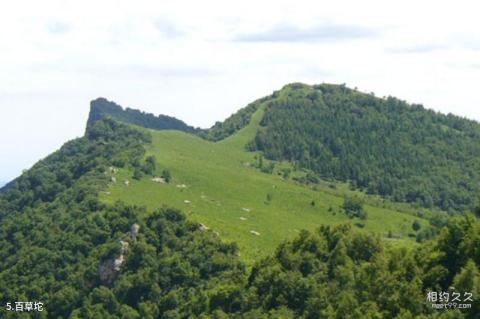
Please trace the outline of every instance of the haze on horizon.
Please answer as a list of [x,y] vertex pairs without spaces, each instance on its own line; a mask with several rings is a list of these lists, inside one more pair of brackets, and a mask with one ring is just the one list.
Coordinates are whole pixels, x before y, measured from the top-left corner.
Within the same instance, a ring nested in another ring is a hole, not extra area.
[[9,181],[72,138],[83,135],[91,99],[101,96],[125,106],[137,108],[153,113],[174,116],[194,126],[208,127],[256,99],[272,92],[291,82],[320,83],[324,82],[343,83],[380,96],[390,95],[440,111],[480,120],[480,98],[477,87],[480,76],[480,22],[477,17],[478,5],[475,1],[442,2],[434,1],[337,1],[326,4],[316,1],[244,1],[237,3],[221,1],[188,2],[184,1],[109,1],[18,1],[5,4],[0,14],[0,181]]

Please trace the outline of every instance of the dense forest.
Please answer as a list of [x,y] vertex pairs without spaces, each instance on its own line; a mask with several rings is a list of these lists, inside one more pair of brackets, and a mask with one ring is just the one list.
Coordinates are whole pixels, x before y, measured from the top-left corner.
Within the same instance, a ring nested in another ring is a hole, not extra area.
[[451,114],[445,115],[426,109],[420,105],[411,105],[392,97],[379,98],[350,89],[342,85],[314,85],[292,84],[277,92],[274,99],[268,100],[266,111],[255,139],[248,147],[252,150],[262,150],[268,159],[292,161],[302,168],[313,171],[321,178],[348,181],[354,187],[366,190],[369,194],[378,194],[396,201],[416,203],[425,207],[436,206],[451,213],[471,210],[478,205],[480,186],[480,124]]
[[[475,318],[480,311],[479,297],[480,289],[480,227],[474,216],[468,215],[451,219],[436,239],[424,242],[410,249],[392,247],[376,236],[353,230],[349,224],[319,227],[315,232],[302,231],[296,238],[280,245],[274,255],[259,261],[249,270],[240,261],[237,245],[223,243],[215,233],[187,220],[179,210],[164,207],[149,213],[143,208],[121,204],[108,205],[99,201],[99,194],[110,181],[107,172],[118,167],[128,167],[149,174],[165,168],[154,166],[155,159],[145,156],[144,144],[151,141],[151,136],[108,118],[97,121],[88,128],[85,137],[70,142],[26,172],[0,193],[0,317],[9,318],[181,318]],[[434,309],[427,300],[428,292],[474,293],[471,309],[442,311]],[[45,311],[38,313],[7,312],[3,304],[19,301],[43,301]]]
[[126,206],[120,203],[110,206],[102,204],[97,197],[109,181],[106,172],[113,167],[147,168],[149,161],[143,161],[144,150],[143,143],[150,143],[150,136],[109,119],[102,119],[90,126],[85,137],[72,141],[22,175],[0,194],[0,311],[0,318],[29,318],[30,313],[8,312],[4,306],[15,301],[42,301],[46,310],[35,315],[51,318],[151,318],[161,316],[165,318],[187,317],[193,313],[201,313],[211,290],[222,282],[236,283],[243,278],[244,266],[236,259],[237,247],[233,244],[222,244],[213,233],[201,232],[198,225],[187,222],[181,213],[172,209],[164,208],[147,215],[143,208]]

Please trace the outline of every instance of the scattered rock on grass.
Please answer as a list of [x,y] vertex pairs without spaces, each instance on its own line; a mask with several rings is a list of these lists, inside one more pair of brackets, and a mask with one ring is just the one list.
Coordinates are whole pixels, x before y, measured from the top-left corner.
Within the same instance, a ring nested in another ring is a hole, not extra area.
[[199,230],[202,231],[206,231],[210,229],[210,228],[205,225],[201,223],[199,225]]
[[164,178],[160,177],[154,177],[151,179],[153,182],[165,184],[166,182]]

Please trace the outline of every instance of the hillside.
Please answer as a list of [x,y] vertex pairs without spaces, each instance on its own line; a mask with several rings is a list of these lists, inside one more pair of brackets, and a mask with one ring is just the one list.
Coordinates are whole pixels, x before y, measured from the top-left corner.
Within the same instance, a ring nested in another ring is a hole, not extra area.
[[[374,232],[385,238],[391,233],[393,238],[389,240],[403,246],[407,242],[414,243],[417,233],[412,228],[412,224],[416,221],[420,222],[422,231],[428,231],[430,227],[427,220],[416,215],[417,210],[411,208],[400,211],[394,204],[371,200],[364,206],[369,218],[365,220],[356,219],[352,220],[343,212],[342,205],[346,194],[364,197],[361,193],[351,191],[340,183],[335,190],[325,185],[307,186],[285,178],[277,174],[266,174],[254,167],[257,155],[246,151],[244,145],[253,138],[263,114],[263,106],[253,116],[252,121],[236,134],[216,143],[204,140],[193,135],[175,131],[148,131],[152,136],[152,143],[147,146],[147,155],[155,156],[158,166],[170,170],[173,179],[165,184],[152,181],[152,177],[144,176],[139,181],[133,178],[133,170],[120,169],[110,175],[117,182],[111,182],[108,191],[101,194],[102,200],[108,203],[114,203],[118,200],[134,205],[146,205],[150,211],[164,205],[176,207],[184,210],[189,218],[205,225],[220,234],[221,239],[238,243],[243,260],[251,264],[260,256],[271,254],[279,243],[286,238],[291,238],[303,229],[313,230],[321,224],[333,225],[350,221],[356,224],[361,231]],[[424,210],[425,217],[429,216],[428,211]]]
[[437,207],[452,214],[473,210],[479,206],[480,180],[480,123],[451,115],[445,115],[426,109],[420,105],[411,105],[393,97],[379,98],[338,85],[325,84],[310,86],[302,84],[290,84],[271,95],[257,100],[234,114],[222,122],[218,122],[209,129],[196,129],[176,119],[162,115],[158,117],[128,108],[124,110],[114,103],[101,99],[93,100],[88,124],[108,115],[123,122],[157,130],[172,129],[192,133],[210,141],[220,141],[236,133],[249,124],[251,116],[263,105],[264,110],[259,129],[247,140],[243,141],[249,150],[261,151],[268,160],[287,161],[297,168],[307,170],[317,178],[350,183],[353,188],[384,197],[396,202],[408,202],[428,208]]
[[[180,314],[193,314],[193,308],[197,307],[196,313],[204,311],[202,303],[220,282],[236,283],[243,276],[244,268],[236,256],[237,246],[222,243],[213,234],[200,231],[197,225],[187,221],[182,213],[173,209],[160,209],[146,214],[144,209],[119,203],[107,206],[99,200],[98,195],[106,187],[109,180],[105,174],[113,163],[129,166],[137,165],[145,151],[142,144],[150,141],[150,136],[109,119],[102,119],[89,127],[86,136],[67,143],[58,151],[38,163],[14,181],[11,187],[0,194],[0,314],[0,318],[121,318],[150,318],[160,315],[173,318]],[[43,313],[8,311],[7,305],[29,300],[43,302]],[[177,307],[171,298],[190,301]]]
[[300,84],[291,84],[282,89],[269,102],[254,141],[249,149],[262,151],[268,159],[293,161],[301,167],[314,171],[320,178],[347,181],[354,187],[400,202],[416,203],[425,207],[436,206],[451,213],[471,210],[478,205],[480,188],[480,123],[451,115],[445,115],[426,109],[420,105],[410,105],[393,97],[379,98],[338,85],[323,84],[311,86]]
[[[290,85],[270,96],[260,99],[208,130],[198,130],[169,119],[122,107],[102,99],[93,101],[85,136],[67,143],[59,150],[33,166],[0,191],[0,304],[5,305],[21,299],[44,302],[43,318],[475,318],[480,310],[480,225],[474,215],[451,217],[435,208],[422,208],[420,204],[400,203],[361,189],[356,184],[322,174],[312,166],[306,167],[303,161],[271,154],[265,144],[260,152],[259,135],[268,141],[281,131],[269,121],[285,123],[285,132],[293,132],[292,146],[301,138],[310,139],[309,130],[303,131],[298,128],[309,125],[308,115],[296,104],[289,117],[282,113],[281,102],[294,95],[303,102],[305,92],[313,99],[320,87]],[[471,292],[475,297],[469,308],[440,312],[425,301],[429,291]],[[1,307],[0,318],[30,318],[32,314],[9,311]],[[292,125],[294,119],[305,125]]]

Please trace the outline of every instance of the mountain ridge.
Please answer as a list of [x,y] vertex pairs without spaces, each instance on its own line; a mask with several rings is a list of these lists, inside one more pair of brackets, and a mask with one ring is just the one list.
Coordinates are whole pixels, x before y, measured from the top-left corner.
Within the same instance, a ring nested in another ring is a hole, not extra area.
[[120,121],[153,129],[175,129],[187,132],[195,132],[200,129],[188,125],[184,122],[171,116],[161,115],[156,116],[150,113],[145,112],[127,107],[125,109],[121,106],[112,101],[110,101],[103,97],[99,97],[90,102],[90,109],[87,124],[87,129],[93,125],[97,121],[103,118],[110,117]]
[[436,206],[452,213],[471,210],[480,205],[480,201],[476,194],[480,193],[480,185],[475,181],[480,178],[480,126],[478,122],[450,114],[446,115],[393,97],[380,98],[337,84],[327,84],[309,85],[301,83],[291,83],[274,92],[251,103],[221,122],[217,122],[208,129],[196,129],[179,120],[161,115],[157,117],[137,110],[123,109],[114,103],[101,98],[93,101],[88,124],[104,116],[110,116],[128,123],[155,129],[175,129],[194,134],[211,141],[222,141],[247,126],[253,114],[262,104],[265,110],[254,138],[245,145],[250,151],[261,151],[269,160],[286,160],[312,172],[315,178],[332,179],[350,183],[354,187],[401,202],[417,203],[424,207]]
[[[438,312],[424,298],[432,291],[449,291],[453,288],[479,296],[480,233],[479,224],[472,214],[438,221],[436,212],[409,205],[409,212],[398,211],[390,201],[349,188],[345,183],[318,180],[313,171],[300,167],[293,161],[272,161],[265,158],[262,151],[244,148],[262,130],[268,130],[272,120],[280,120],[283,130],[294,132],[282,118],[267,108],[280,106],[289,93],[289,89],[277,93],[277,101],[265,100],[257,105],[247,124],[242,127],[245,116],[234,116],[230,124],[219,129],[222,134],[233,128],[236,132],[216,142],[179,130],[150,130],[106,116],[88,127],[85,136],[66,143],[61,149],[40,161],[14,181],[6,193],[0,193],[0,283],[0,303],[5,304],[19,300],[39,300],[44,303],[43,318],[315,318],[321,317],[336,318],[438,318]],[[476,319],[480,307],[476,297],[469,309],[450,309],[447,317]],[[361,216],[347,214],[345,203],[353,198],[364,212]],[[298,107],[292,115],[307,125],[308,119]],[[17,318],[18,314],[0,307],[0,317]]]

